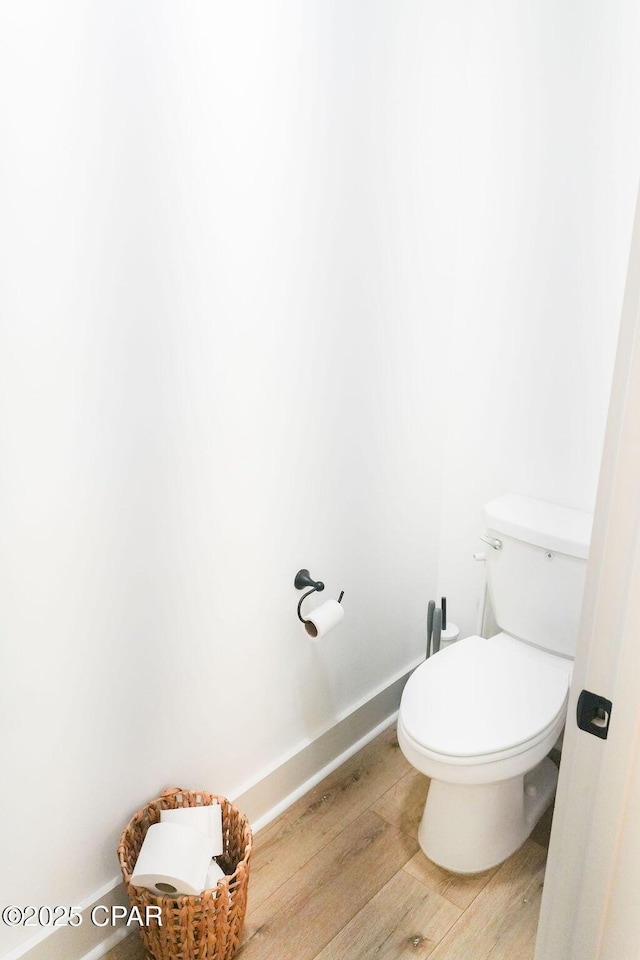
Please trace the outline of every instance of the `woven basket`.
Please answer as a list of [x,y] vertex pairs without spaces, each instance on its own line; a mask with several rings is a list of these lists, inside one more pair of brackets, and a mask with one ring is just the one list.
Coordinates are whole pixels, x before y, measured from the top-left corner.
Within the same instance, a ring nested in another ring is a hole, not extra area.
[[[239,946],[246,910],[250,860],[253,844],[252,833],[246,817],[224,797],[204,792],[192,792],[176,788],[165,791],[161,796],[138,811],[125,827],[118,848],[118,855],[124,882],[131,904],[137,907],[144,918],[146,906],[161,907],[161,925],[152,915],[149,924],[138,928],[147,952],[154,960],[231,960]],[[131,884],[131,878],[139,852],[148,828],[160,820],[160,810],[217,803],[221,806],[224,853],[216,859],[226,874],[213,889],[207,890],[199,896],[159,896],[144,888]]]

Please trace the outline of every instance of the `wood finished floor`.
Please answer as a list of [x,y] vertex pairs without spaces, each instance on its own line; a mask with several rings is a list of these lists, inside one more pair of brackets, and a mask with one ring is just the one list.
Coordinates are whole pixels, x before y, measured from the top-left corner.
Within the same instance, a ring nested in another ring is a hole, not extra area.
[[[405,958],[441,960],[532,960],[533,955],[551,818],[549,810],[527,842],[500,867],[469,877],[454,876],[430,863],[418,848],[417,831],[429,783],[408,764],[398,746],[394,728],[388,729],[256,835],[249,887],[249,906],[238,960],[366,960],[401,960]],[[144,960],[145,954],[135,933],[107,954],[107,960]]]

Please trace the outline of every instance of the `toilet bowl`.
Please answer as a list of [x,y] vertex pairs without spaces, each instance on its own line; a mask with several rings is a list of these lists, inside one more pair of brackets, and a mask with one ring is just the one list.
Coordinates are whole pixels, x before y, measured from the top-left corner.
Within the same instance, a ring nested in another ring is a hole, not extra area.
[[398,723],[398,738],[402,751],[415,768],[432,779],[419,832],[419,842],[424,853],[435,863],[456,873],[475,873],[499,864],[524,842],[554,795],[558,768],[546,758],[564,727],[572,661],[533,647],[502,633],[490,638],[468,637],[427,660],[411,675],[403,694]]
[[403,690],[397,726],[399,745],[412,766],[432,779],[417,837],[424,854],[439,866],[456,873],[476,873],[500,864],[525,841],[553,798],[559,771],[548,755],[564,728],[592,520],[589,514],[514,495],[505,495],[485,506],[488,591],[495,619],[501,631],[492,637],[470,636],[431,656],[414,671]]

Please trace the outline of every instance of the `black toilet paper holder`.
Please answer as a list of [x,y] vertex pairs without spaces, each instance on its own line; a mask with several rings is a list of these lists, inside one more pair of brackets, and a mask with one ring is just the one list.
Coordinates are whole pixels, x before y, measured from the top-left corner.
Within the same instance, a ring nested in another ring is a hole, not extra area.
[[[308,623],[301,614],[301,606],[304,600],[314,592],[322,592],[325,588],[323,581],[315,581],[310,577],[309,570],[305,568],[298,571],[294,580],[295,589],[302,590],[307,587],[311,588],[302,596],[298,604],[297,611],[298,618],[304,624]],[[337,602],[341,603],[344,593],[342,590]]]

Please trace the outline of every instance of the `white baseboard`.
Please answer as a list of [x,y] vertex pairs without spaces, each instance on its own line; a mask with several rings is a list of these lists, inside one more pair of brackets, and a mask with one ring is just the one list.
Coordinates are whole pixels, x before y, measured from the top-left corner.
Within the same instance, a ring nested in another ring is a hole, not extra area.
[[[113,907],[130,908],[130,904],[122,882],[118,877],[105,885],[76,907],[82,919],[82,923],[77,926],[63,926],[52,928],[44,928],[31,939],[3,957],[3,960],[97,960],[132,931],[132,926],[127,927],[124,923],[100,925],[108,918]],[[97,923],[92,922],[92,910],[98,908],[94,916]]]
[[397,714],[403,688],[416,663],[361,701],[319,734],[276,763],[270,771],[265,772],[252,784],[239,792],[233,801],[248,817],[254,831],[258,831],[393,722]]
[[[231,799],[248,817],[254,833],[258,831],[390,725],[396,718],[402,691],[415,663],[361,701],[315,736],[278,761],[269,769]],[[115,906],[130,907],[122,881],[118,876],[77,907],[83,921],[79,926],[44,929],[33,938],[6,955],[0,960],[98,960],[136,928],[136,922],[127,927],[123,920],[113,925],[99,926],[92,921],[92,911],[98,906],[97,919],[102,923],[108,910]]]

